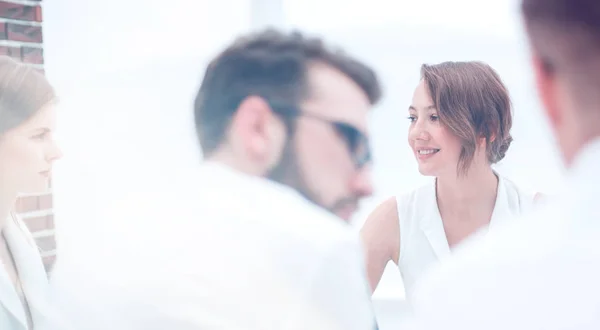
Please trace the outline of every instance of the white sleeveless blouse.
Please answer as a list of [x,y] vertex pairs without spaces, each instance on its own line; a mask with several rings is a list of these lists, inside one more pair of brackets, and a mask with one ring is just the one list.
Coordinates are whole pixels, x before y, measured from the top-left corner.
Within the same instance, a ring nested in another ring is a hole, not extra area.
[[[435,179],[432,182],[409,193],[396,198],[397,202],[400,233],[400,251],[398,265],[403,278],[407,299],[410,303],[416,283],[429,268],[440,260],[448,256],[451,252],[447,240],[436,198]],[[531,209],[533,205],[535,194],[523,192],[511,181],[498,175],[499,179],[496,202],[488,228],[492,230],[494,226],[519,216]]]

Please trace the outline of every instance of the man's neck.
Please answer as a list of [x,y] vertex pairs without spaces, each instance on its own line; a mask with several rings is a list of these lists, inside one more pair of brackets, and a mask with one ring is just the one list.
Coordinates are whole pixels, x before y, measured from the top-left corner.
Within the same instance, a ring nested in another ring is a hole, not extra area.
[[[562,145],[563,151],[563,157],[566,168],[570,169],[574,164],[583,152],[592,144],[596,144],[600,139],[600,131],[597,126],[592,129],[580,130],[578,138],[574,138],[570,140],[565,141],[566,145]],[[587,131],[587,134],[583,133]],[[577,135],[573,134],[574,137]],[[570,145],[568,144],[570,141]]]
[[205,158],[205,162],[215,163],[232,169],[241,173],[253,176],[263,176],[265,173],[261,173],[260,169],[256,168],[250,164],[242,161],[231,152],[227,149],[223,148],[210,155],[210,156]]

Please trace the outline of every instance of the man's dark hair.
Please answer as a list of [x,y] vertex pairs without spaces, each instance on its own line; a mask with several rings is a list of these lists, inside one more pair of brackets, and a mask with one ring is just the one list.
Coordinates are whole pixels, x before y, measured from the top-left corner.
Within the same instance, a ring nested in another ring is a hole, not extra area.
[[576,96],[584,101],[597,103],[600,99],[598,91],[600,87],[600,1],[596,0],[522,0],[522,10],[527,31],[533,48],[543,62],[545,69],[548,73],[559,73],[569,80],[571,87]]
[[284,33],[271,29],[239,38],[212,61],[207,69],[195,101],[194,110],[196,130],[204,156],[210,155],[220,145],[229,126],[231,119],[242,101],[250,96],[259,96],[269,103],[294,107],[308,96],[307,73],[309,64],[319,62],[335,68],[349,77],[365,92],[371,104],[376,104],[381,96],[381,88],[375,72],[366,65],[338,50],[329,49],[321,39],[304,37],[300,32]]

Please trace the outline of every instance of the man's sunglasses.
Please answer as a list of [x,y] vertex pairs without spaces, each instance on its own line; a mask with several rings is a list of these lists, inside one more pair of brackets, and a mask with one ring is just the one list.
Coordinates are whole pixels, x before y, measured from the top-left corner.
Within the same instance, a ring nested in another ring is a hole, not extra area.
[[361,168],[372,160],[369,138],[354,126],[343,122],[333,120],[317,115],[304,112],[294,108],[271,107],[276,114],[289,118],[293,118],[304,117],[320,121],[331,126],[345,141],[353,161],[357,168]]

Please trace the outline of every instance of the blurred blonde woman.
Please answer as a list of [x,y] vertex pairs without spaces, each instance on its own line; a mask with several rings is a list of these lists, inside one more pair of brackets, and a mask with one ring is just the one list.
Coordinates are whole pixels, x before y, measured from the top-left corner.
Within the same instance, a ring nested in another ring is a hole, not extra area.
[[0,330],[30,330],[40,323],[46,299],[47,277],[37,246],[27,228],[12,212],[18,194],[40,192],[47,188],[54,161],[62,156],[52,136],[55,126],[55,92],[43,75],[32,68],[6,57],[0,57],[0,262]]

